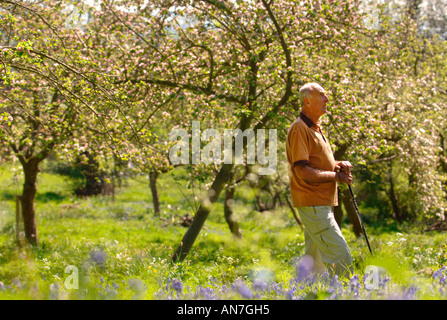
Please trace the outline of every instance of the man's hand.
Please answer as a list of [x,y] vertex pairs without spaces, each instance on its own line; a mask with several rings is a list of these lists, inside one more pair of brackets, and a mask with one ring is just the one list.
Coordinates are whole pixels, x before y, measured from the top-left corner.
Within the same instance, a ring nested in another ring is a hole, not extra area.
[[351,169],[353,168],[352,164],[348,161],[337,161],[335,167],[335,171],[342,171],[347,174],[351,174]]
[[352,164],[348,161],[338,161],[335,166],[335,170],[340,183],[345,183],[349,185],[353,184],[352,183],[352,176],[351,169],[353,168]]
[[337,172],[337,176],[339,180],[338,182],[343,183],[347,183],[345,184],[351,185],[352,183],[353,178],[352,177],[352,173],[347,174],[343,171],[341,170]]

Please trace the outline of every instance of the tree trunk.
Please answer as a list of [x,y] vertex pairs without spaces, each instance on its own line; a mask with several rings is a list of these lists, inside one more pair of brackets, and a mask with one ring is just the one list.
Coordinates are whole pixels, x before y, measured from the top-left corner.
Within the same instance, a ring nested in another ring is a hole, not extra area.
[[223,164],[221,168],[207,193],[208,196],[203,199],[199,208],[195,215],[191,224],[183,237],[182,241],[172,256],[172,261],[177,262],[178,260],[183,261],[188,254],[207,218],[211,210],[212,204],[216,202],[225,184],[230,180],[233,164]]
[[302,231],[304,230],[303,224],[298,215],[296,208],[295,208],[290,200],[288,195],[286,195],[286,200],[287,204],[291,210],[295,220],[298,224]]
[[[439,153],[439,157],[440,169],[441,169],[443,173],[447,174],[447,150],[445,144],[445,137],[443,133],[441,132],[439,132],[440,142],[440,146],[441,148]],[[445,190],[447,191],[447,180],[444,180],[443,185]],[[447,196],[446,194],[446,198],[447,200]]]
[[338,201],[338,206],[334,207],[334,216],[337,223],[340,228],[342,227],[343,212],[342,209],[342,201],[343,197],[339,189],[339,187],[337,191]]
[[[392,205],[394,216],[398,221],[400,224],[402,221],[402,215],[399,207],[398,202],[394,189],[394,185],[392,175],[392,171],[390,170],[391,171],[389,177],[390,188],[389,191],[389,197]],[[391,165],[390,168],[392,168]]]
[[353,201],[352,197],[348,188],[343,193],[342,198],[343,204],[347,213],[347,215],[353,227],[354,234],[358,237],[362,234],[362,230],[359,218],[358,218],[356,210]]
[[242,238],[242,234],[238,224],[237,221],[235,221],[233,213],[233,208],[234,198],[235,188],[231,187],[227,189],[226,188],[225,196],[224,211],[225,219],[229,227],[232,234],[239,238]]
[[23,167],[24,173],[24,179],[23,192],[21,198],[21,202],[25,236],[27,240],[31,245],[36,246],[38,245],[38,240],[36,220],[35,215],[34,202],[37,190],[37,175],[39,171],[38,167],[41,160],[33,157],[27,161],[25,160],[21,161]]
[[22,196],[18,195],[16,197],[16,236],[17,244],[20,251],[22,245],[21,236],[21,223],[20,223],[22,211],[21,208],[21,197]]
[[[334,217],[337,223],[340,228],[342,227],[343,212],[342,208],[342,204],[344,200],[343,194],[340,192],[340,188],[339,187],[337,191],[338,201],[338,206],[334,208]],[[338,160],[344,159],[348,146],[347,144],[341,144],[334,153],[334,157],[337,161]]]
[[152,171],[149,173],[150,185],[154,209],[154,215],[159,216],[161,211],[160,208],[160,204],[158,191],[157,186],[156,184],[159,173],[158,171]]

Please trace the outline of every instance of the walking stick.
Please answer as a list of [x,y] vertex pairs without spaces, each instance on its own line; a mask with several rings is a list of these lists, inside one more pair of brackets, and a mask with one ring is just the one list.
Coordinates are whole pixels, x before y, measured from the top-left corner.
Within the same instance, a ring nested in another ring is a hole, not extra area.
[[366,231],[363,224],[357,204],[357,203],[354,196],[351,185],[348,185],[352,198],[357,214],[358,217],[361,225],[362,231],[371,254],[372,256],[372,251],[370,245]]

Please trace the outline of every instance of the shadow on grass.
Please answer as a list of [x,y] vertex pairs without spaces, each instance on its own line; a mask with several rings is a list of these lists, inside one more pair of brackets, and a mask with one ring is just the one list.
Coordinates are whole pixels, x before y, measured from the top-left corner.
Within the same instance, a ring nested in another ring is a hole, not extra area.
[[36,201],[44,202],[57,201],[62,201],[67,199],[67,197],[58,193],[52,192],[46,192],[44,193],[38,193],[36,196]]
[[[57,193],[49,191],[50,192],[41,193],[37,193],[35,200],[41,202],[46,203],[52,201],[62,201],[67,199],[67,196]],[[10,201],[15,200],[17,195],[21,195],[20,194],[5,190],[0,193],[0,198],[1,200]]]

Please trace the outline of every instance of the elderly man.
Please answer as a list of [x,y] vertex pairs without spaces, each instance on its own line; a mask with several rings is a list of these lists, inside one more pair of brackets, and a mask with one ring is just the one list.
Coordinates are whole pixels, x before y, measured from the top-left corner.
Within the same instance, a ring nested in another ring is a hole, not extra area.
[[293,204],[297,209],[305,228],[305,255],[313,258],[313,272],[320,273],[326,271],[328,267],[338,275],[347,275],[352,272],[352,260],[349,248],[334,217],[333,207],[338,205],[337,188],[337,183],[352,184],[351,170],[353,166],[347,161],[338,161],[334,159],[330,144],[320,127],[320,119],[327,111],[328,98],[325,90],[318,83],[307,83],[300,88],[299,94],[301,109],[299,117],[290,127],[288,131],[286,146],[287,157],[290,167],[290,187]]

